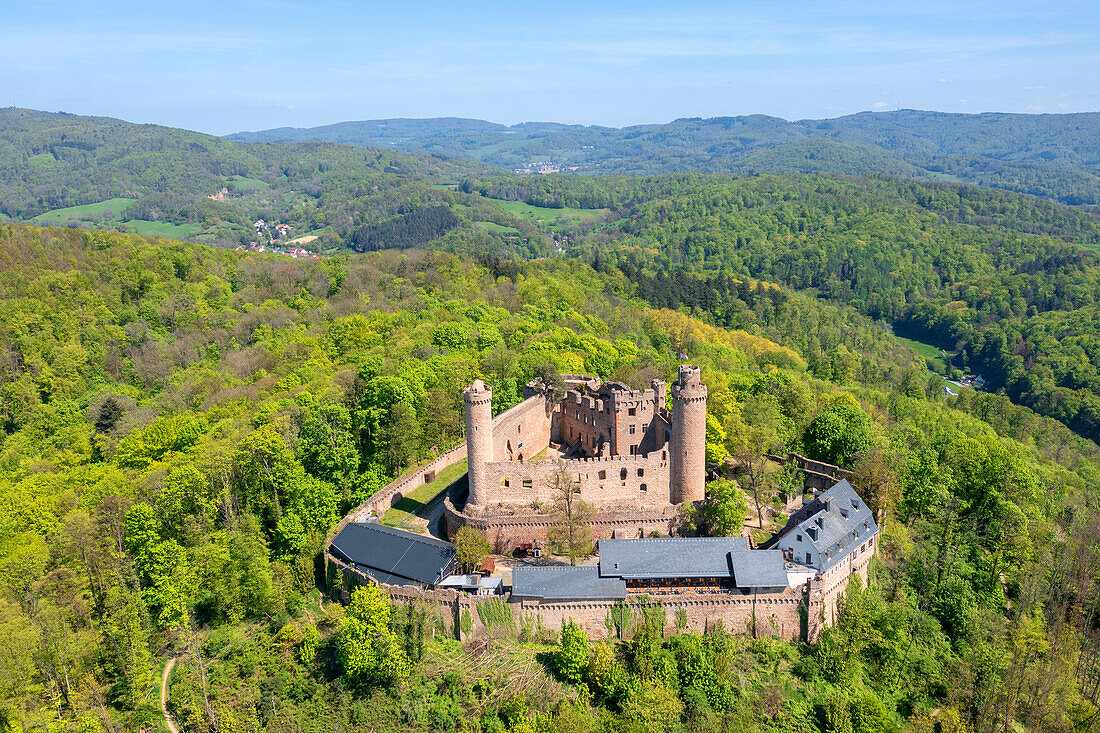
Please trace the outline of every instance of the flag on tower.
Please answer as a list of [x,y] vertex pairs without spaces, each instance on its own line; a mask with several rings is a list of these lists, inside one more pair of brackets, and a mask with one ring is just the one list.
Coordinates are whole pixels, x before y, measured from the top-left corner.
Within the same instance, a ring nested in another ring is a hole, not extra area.
[[677,355],[678,359],[683,360],[687,360],[688,358],[687,354],[681,349],[682,350],[679,350]]

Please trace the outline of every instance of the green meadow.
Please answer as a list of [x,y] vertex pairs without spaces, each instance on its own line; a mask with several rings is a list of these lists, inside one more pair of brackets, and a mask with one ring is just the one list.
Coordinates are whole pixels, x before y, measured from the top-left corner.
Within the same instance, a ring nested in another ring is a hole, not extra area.
[[608,214],[610,210],[602,209],[554,208],[540,207],[517,201],[506,201],[493,199],[498,206],[510,214],[527,218],[537,224],[541,224],[552,229],[560,230],[589,221],[594,221]]
[[32,222],[45,225],[60,225],[72,221],[89,221],[100,218],[109,213],[111,214],[111,218],[118,218],[127,207],[134,203],[136,199],[128,198],[112,198],[105,201],[57,209],[45,212],[31,219]]
[[946,371],[947,365],[940,348],[931,344],[908,338],[898,336],[897,338],[903,343],[928,361],[935,371],[942,373]]

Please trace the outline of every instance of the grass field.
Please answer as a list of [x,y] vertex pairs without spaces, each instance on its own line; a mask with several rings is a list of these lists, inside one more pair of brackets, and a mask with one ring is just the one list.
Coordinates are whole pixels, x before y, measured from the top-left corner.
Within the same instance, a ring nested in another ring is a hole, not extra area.
[[947,365],[941,353],[941,349],[931,344],[911,339],[898,336],[899,340],[918,354],[934,365],[934,370],[942,373],[946,371]]
[[248,192],[270,188],[269,184],[263,181],[256,179],[239,176],[232,176],[227,180],[233,187],[242,192]]
[[604,209],[549,208],[534,206],[523,202],[498,200],[494,199],[495,203],[510,214],[527,218],[538,224],[544,225],[552,229],[560,230],[580,224],[586,221],[594,221],[608,214],[610,210]]
[[135,199],[130,198],[115,198],[100,202],[69,207],[49,211],[32,218],[31,221],[43,225],[58,225],[72,221],[88,221],[99,218],[110,211],[116,219]]
[[494,222],[484,221],[473,221],[474,225],[492,232],[499,233],[519,234],[519,230],[513,227],[500,225]]
[[157,236],[172,239],[182,239],[193,236],[202,229],[198,224],[189,224],[177,225],[165,222],[142,220],[132,220],[126,223],[133,227],[134,231],[143,236]]
[[400,500],[383,515],[381,523],[388,526],[394,527],[399,525],[422,510],[436,498],[455,480],[467,472],[467,461],[463,460],[442,470],[432,482],[421,485]]

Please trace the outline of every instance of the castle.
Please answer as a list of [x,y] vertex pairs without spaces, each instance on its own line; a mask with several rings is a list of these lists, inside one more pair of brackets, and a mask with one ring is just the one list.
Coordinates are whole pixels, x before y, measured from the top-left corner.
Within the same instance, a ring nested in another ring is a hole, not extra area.
[[[666,384],[656,379],[643,391],[584,375],[564,375],[566,394],[559,400],[539,380],[527,384],[523,401],[493,418],[491,389],[478,379],[463,391],[467,441],[383,489],[343,520],[326,550],[330,589],[345,599],[353,586],[364,583],[383,583],[395,599],[419,599],[440,610],[442,621],[458,636],[493,634],[479,620],[483,593],[503,592],[513,617],[556,626],[572,618],[594,636],[606,636],[621,613],[638,614],[654,602],[663,609],[667,627],[701,631],[721,625],[730,630],[815,641],[824,627],[836,622],[839,601],[854,574],[866,581],[879,530],[871,511],[844,477],[834,480],[838,467],[814,463],[812,487],[823,489],[791,515],[785,527],[759,550],[740,537],[672,537],[683,504],[703,500],[705,491],[705,434],[707,390],[696,367],[684,365],[671,389],[672,409],[665,409]],[[462,525],[484,530],[498,553],[543,542],[556,519],[551,506],[571,491],[596,510],[589,524],[598,540],[598,561],[594,566],[520,565],[512,571],[510,585],[483,586],[455,573],[455,547],[447,542],[363,522],[466,456],[469,497],[463,506],[444,499],[447,532],[452,538]],[[462,631],[461,618],[473,625]]]
[[595,536],[620,538],[672,533],[680,504],[703,500],[705,480],[705,436],[707,388],[697,367],[683,365],[671,389],[673,410],[666,409],[666,383],[655,379],[646,390],[633,390],[618,382],[602,383],[596,376],[563,375],[567,391],[559,402],[536,381],[525,386],[525,400],[496,417],[491,416],[492,390],[479,379],[463,391],[466,424],[469,496],[462,511],[447,503],[449,533],[469,524],[485,531],[500,548],[543,541],[553,519],[549,510],[561,496],[563,481],[597,513],[591,524]]

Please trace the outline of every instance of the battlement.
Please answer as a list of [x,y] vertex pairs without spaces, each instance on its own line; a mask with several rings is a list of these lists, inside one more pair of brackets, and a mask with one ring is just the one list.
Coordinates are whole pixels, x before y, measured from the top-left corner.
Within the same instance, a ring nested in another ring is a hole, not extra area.
[[[680,496],[701,496],[705,453],[705,412],[706,390],[697,368],[683,366],[672,389],[679,396],[671,411],[666,407],[666,381],[654,378],[646,388],[634,389],[618,381],[603,382],[597,377],[581,374],[562,375],[567,388],[563,399],[554,403],[541,380],[531,380],[523,392],[530,398],[494,419],[488,416],[492,391],[478,379],[463,392],[468,421],[471,498],[468,505],[475,513],[492,505],[516,506],[551,499],[555,467],[577,473],[585,499],[603,507],[656,507],[680,503]],[[569,447],[579,457],[556,461],[531,461],[551,443]],[[690,476],[688,491],[682,490],[682,476]]]
[[488,386],[480,379],[476,379],[472,384],[463,390],[463,398],[464,402],[472,404],[480,404],[487,400],[491,402],[492,396],[492,389]]

